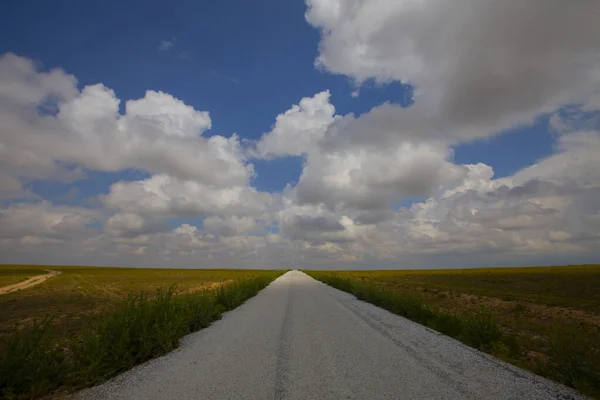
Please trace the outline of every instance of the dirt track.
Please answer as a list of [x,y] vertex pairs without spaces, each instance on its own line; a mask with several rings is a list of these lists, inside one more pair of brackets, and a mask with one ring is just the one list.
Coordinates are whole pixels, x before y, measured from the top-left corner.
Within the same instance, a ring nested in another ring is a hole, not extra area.
[[22,282],[16,284],[0,287],[0,295],[11,293],[16,291],[26,289],[39,284],[43,282],[52,277],[61,273],[60,271],[47,270],[48,274],[34,276]]

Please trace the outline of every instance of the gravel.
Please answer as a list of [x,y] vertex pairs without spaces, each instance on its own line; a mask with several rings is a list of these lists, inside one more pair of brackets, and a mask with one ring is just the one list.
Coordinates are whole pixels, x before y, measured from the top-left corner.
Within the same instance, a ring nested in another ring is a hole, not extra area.
[[280,277],[256,296],[209,327],[185,337],[177,350],[141,365],[99,386],[81,391],[72,397],[76,399],[368,399],[577,399],[583,398],[572,390],[500,361],[429,329],[357,299],[351,295],[329,287],[298,271],[291,271]]

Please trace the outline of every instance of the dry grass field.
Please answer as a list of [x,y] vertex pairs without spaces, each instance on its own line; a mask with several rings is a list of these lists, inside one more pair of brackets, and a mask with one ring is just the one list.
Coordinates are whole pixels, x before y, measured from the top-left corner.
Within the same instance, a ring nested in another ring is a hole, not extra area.
[[33,277],[46,276],[42,283],[0,296],[0,398],[15,399],[52,398],[80,388],[100,383],[147,360],[165,354],[178,346],[181,338],[187,334],[206,327],[222,316],[223,312],[234,309],[253,296],[283,272],[279,271],[139,269],[92,267],[61,267],[0,265],[3,282],[12,285]]
[[43,268],[27,267],[13,268],[9,268],[6,266],[0,266],[0,288],[6,286],[12,285],[26,280],[34,276],[47,273]]
[[152,297],[158,288],[166,289],[175,284],[178,293],[192,293],[215,287],[223,283],[260,275],[265,271],[241,270],[154,269],[128,268],[39,266],[0,265],[0,287],[14,284],[36,275],[46,274],[48,268],[62,273],[34,287],[0,296],[0,336],[10,333],[15,326],[29,323],[35,319],[40,320],[49,315],[53,315],[53,325],[67,330],[77,330],[91,318],[105,313],[113,306],[126,299],[131,294],[146,292]]

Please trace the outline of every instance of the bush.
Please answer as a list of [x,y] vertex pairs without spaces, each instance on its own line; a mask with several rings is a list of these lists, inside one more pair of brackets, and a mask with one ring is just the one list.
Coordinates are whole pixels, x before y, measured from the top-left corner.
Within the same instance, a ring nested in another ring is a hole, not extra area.
[[549,349],[547,353],[549,357],[546,363],[540,362],[539,371],[542,374],[583,391],[594,391],[600,395],[600,380],[594,372],[594,368],[598,368],[598,343],[593,343],[585,336],[572,328],[556,326],[548,342]]
[[34,321],[30,327],[20,330],[15,327],[14,331],[2,344],[0,355],[0,394],[7,398],[15,398],[22,394],[25,388],[30,397],[37,396],[53,390],[62,384],[65,378],[63,373],[66,369],[64,353],[61,348],[60,343],[49,340],[47,334],[52,318],[48,317],[40,322]]
[[100,321],[97,326],[84,331],[80,341],[72,345],[73,360],[78,374],[74,383],[85,385],[98,383],[115,374],[129,369],[139,363],[163,354],[177,347],[180,338],[188,333],[206,326],[213,320],[221,316],[216,311],[216,302],[207,295],[194,295],[174,298],[175,286],[167,290],[159,289],[155,298],[149,300],[147,294],[143,293],[137,296],[132,296],[117,310]]
[[493,320],[493,318],[489,310],[483,308],[466,317],[464,321],[464,329],[462,334],[465,341],[467,343],[474,347],[484,350],[490,350],[493,342],[499,341],[502,337],[502,333],[499,328]]
[[437,331],[446,335],[453,337],[457,337],[461,334],[463,327],[463,321],[458,315],[454,314],[439,312],[435,317],[430,320],[428,326]]

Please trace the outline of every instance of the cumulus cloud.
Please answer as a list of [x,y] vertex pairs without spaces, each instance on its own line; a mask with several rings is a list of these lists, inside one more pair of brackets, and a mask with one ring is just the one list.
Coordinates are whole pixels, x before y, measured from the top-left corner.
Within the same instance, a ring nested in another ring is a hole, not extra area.
[[[317,65],[330,72],[347,75],[359,86],[369,78],[381,83],[398,81],[415,86],[415,104],[408,108],[386,102],[361,115],[333,116],[320,122],[319,135],[303,135],[311,144],[293,145],[304,150],[279,154],[304,156],[303,172],[296,186],[288,189],[278,223],[285,238],[316,244],[335,243],[336,252],[343,252],[359,259],[366,254],[376,259],[393,259],[404,253],[486,252],[589,252],[596,240],[591,227],[599,214],[590,198],[600,181],[598,164],[592,154],[597,153],[598,133],[593,122],[589,131],[573,132],[574,123],[561,126],[555,154],[511,176],[494,180],[490,165],[458,165],[453,163],[452,145],[494,135],[515,125],[527,123],[568,103],[584,103],[583,111],[590,111],[600,79],[600,63],[595,50],[600,34],[593,21],[600,17],[600,6],[588,0],[566,10],[560,2],[532,1],[517,4],[465,1],[450,5],[436,0],[416,2],[307,0],[306,20],[322,32]],[[427,200],[396,211],[390,209],[406,197],[427,196]],[[264,143],[274,135],[271,131],[260,140]],[[555,28],[569,26],[568,33]],[[296,135],[294,128],[282,131]],[[588,238],[577,244],[574,238]]]
[[48,99],[56,101],[67,101],[75,97],[77,93],[76,85],[78,80],[72,75],[65,73],[61,68],[54,68],[47,72],[39,72],[32,61],[26,58],[18,56],[12,53],[7,53],[0,56],[0,101],[3,108],[13,105],[36,106]]
[[[357,145],[346,140],[351,131],[347,122],[355,120],[353,115],[343,116],[335,115],[335,108],[329,102],[329,92],[320,92],[309,98],[303,98],[298,106],[293,107],[277,117],[273,130],[263,135],[257,145],[260,154],[267,158],[292,155],[305,157],[302,173],[293,193],[299,204],[312,203],[316,204],[323,203],[332,209],[339,205],[364,209],[381,209],[390,206],[405,197],[427,195],[437,186],[450,183],[460,178],[464,171],[450,162],[452,152],[447,145],[438,141],[427,142],[406,140],[396,141],[388,146],[366,145]],[[370,132],[366,130],[360,134],[368,138]]]
[[[525,257],[555,256],[592,257],[597,256],[597,247],[600,243],[600,205],[597,200],[600,190],[600,163],[597,157],[600,137],[597,131],[563,132],[557,139],[556,153],[510,176],[495,179],[493,168],[483,163],[471,165],[455,165],[447,161],[446,172],[450,171],[451,178],[441,181],[425,200],[416,202],[411,207],[392,210],[389,202],[385,204],[352,202],[352,198],[360,198],[360,185],[349,186],[347,193],[337,196],[343,188],[328,179],[327,168],[320,169],[321,193],[311,202],[301,202],[302,179],[295,188],[288,188],[283,197],[282,208],[278,215],[278,225],[283,238],[289,240],[288,251],[301,252],[294,243],[304,243],[304,251],[310,253],[320,261],[335,259],[340,262],[392,262],[410,257],[414,260],[429,260],[442,254],[452,255],[472,266],[464,257],[468,255],[480,260],[506,260],[516,256]],[[386,180],[382,187],[388,187],[392,181],[386,178],[395,175],[382,166],[373,165],[376,171],[387,171],[379,175]],[[382,199],[375,187],[366,188],[365,200]],[[369,170],[365,168],[358,168],[352,181],[346,174],[347,182],[361,182],[357,177]],[[378,175],[364,180],[367,184],[377,184]],[[381,159],[389,161],[394,158],[388,156]]]
[[258,226],[256,220],[251,217],[238,217],[234,215],[227,217],[220,217],[214,216],[206,218],[203,223],[204,230],[226,237],[243,235],[251,233],[262,233],[263,229]]
[[[581,112],[592,111],[600,78],[600,65],[595,48],[600,30],[591,28],[600,11],[596,2],[586,1],[566,11],[558,2],[530,1],[520,5],[466,1],[450,5],[435,0],[419,2],[309,0],[306,19],[322,33],[317,65],[329,71],[349,76],[359,85],[372,78],[381,83],[399,81],[415,86],[415,104],[408,108],[386,102],[359,116],[350,114],[323,120],[318,136],[304,135],[303,151],[280,153],[304,157],[303,170],[297,185],[287,189],[279,218],[280,233],[290,241],[307,243],[328,253],[361,259],[394,260],[406,254],[559,254],[591,254],[599,239],[594,232],[600,211],[593,200],[600,180],[596,173],[600,166],[596,160],[598,136],[596,119],[586,123],[582,131]],[[558,134],[555,154],[511,176],[495,179],[492,167],[484,164],[456,165],[453,161],[452,145],[494,135],[517,124],[529,123],[543,113],[552,112],[563,104],[583,103],[573,117],[550,120]],[[392,210],[403,198],[427,196],[426,200],[396,211]],[[572,27],[566,35],[555,29],[558,23]],[[267,133],[260,141],[265,142],[274,133]]]
[[4,245],[13,244],[53,241],[58,242],[83,236],[94,233],[87,226],[100,218],[100,212],[81,207],[55,206],[46,201],[36,203],[22,203],[12,204],[0,210],[0,239]]
[[258,191],[254,188],[249,186],[213,186],[194,181],[182,180],[163,174],[159,174],[147,179],[139,181],[121,181],[112,185],[108,194],[103,197],[104,204],[110,208],[142,215],[169,217],[192,217],[217,215],[259,216],[266,212],[273,200],[272,195]]
[[278,227],[284,236],[292,240],[299,240],[314,244],[322,244],[328,242],[334,243],[351,241],[355,239],[354,224],[350,218],[340,213],[332,212],[322,205],[298,205],[294,203],[292,199],[284,198],[282,210],[278,213]]
[[[509,177],[493,179],[493,169],[483,164],[469,166],[469,173],[460,185],[424,202],[416,203],[409,209],[396,213],[394,222],[383,224],[382,231],[391,230],[399,240],[399,250],[406,252],[494,252],[504,254],[557,254],[561,253],[580,254],[593,254],[600,241],[598,231],[600,220],[600,205],[596,200],[600,190],[600,181],[597,176],[585,179],[590,173],[592,164],[597,171],[600,164],[590,153],[582,152],[580,147],[567,146],[533,166],[524,169]],[[587,145],[593,147],[600,143],[600,137],[591,138],[586,135]],[[568,139],[577,141],[580,134],[576,132]],[[578,160],[570,165],[564,160]]]
[[[0,172],[0,199],[22,199],[39,198],[36,194],[27,189],[23,187],[22,183],[14,176],[9,173],[5,172]],[[0,149],[0,154],[2,153]]]
[[[126,101],[123,109],[115,92],[101,84],[78,88],[76,78],[59,69],[45,71],[28,59],[9,54],[0,59],[0,195],[5,199],[29,197],[38,203],[11,203],[0,211],[0,246],[4,254],[37,255],[35,248],[44,245],[44,256],[60,258],[62,253],[93,255],[94,259],[142,265],[289,267],[294,266],[368,266],[473,265],[479,260],[498,264],[515,257],[597,257],[600,240],[600,160],[600,136],[597,116],[600,70],[597,45],[600,41],[600,2],[588,0],[566,5],[563,0],[528,0],[519,2],[412,0],[307,0],[306,20],[321,33],[316,66],[325,72],[347,76],[354,86],[353,97],[359,97],[361,85],[368,81],[384,84],[395,81],[414,86],[414,102],[408,109],[388,101],[360,115],[337,115],[329,91],[310,93],[275,118],[271,130],[256,141],[242,141],[236,136],[206,135],[212,124],[210,115],[166,93],[148,90],[143,98]],[[551,114],[550,127],[555,153],[506,177],[495,178],[493,167],[484,163],[461,165],[454,161],[453,148],[458,144],[492,136]],[[67,182],[85,178],[85,170],[118,171],[128,169],[146,171],[149,178],[114,183],[100,199],[102,210],[57,206],[36,198],[27,184],[34,179],[52,179]],[[294,186],[289,185],[280,193],[263,193],[252,186],[255,173],[251,160],[300,156],[303,170]],[[202,218],[202,224],[180,223],[172,230],[170,218]],[[420,199],[406,206],[406,198]]]
[[600,170],[597,155],[600,151],[600,131],[585,131],[583,132],[573,132],[559,137],[557,141],[557,153],[517,173],[514,178],[516,182],[522,183],[532,179],[541,179],[558,184],[565,184],[570,183],[579,187],[593,187],[600,184]]
[[591,94],[600,80],[600,65],[596,46],[600,38],[600,28],[596,22],[600,17],[600,4],[594,0],[585,0],[566,6],[562,0],[530,0],[518,2],[502,2],[467,0],[452,3],[441,0],[410,1],[368,0],[307,0],[306,20],[322,33],[316,65],[334,73],[347,75],[360,84],[370,78],[379,82],[400,81],[415,85],[417,119],[432,117],[450,125],[444,128],[457,130],[456,135],[463,138],[489,135],[518,123],[527,122],[543,112],[549,112],[563,104],[580,101]]
[[128,101],[126,104],[126,119],[122,122],[128,126],[127,129],[135,129],[131,127],[136,125],[140,126],[136,129],[142,130],[155,129],[160,133],[172,136],[187,137],[196,137],[204,131],[211,128],[211,120],[208,112],[200,112],[195,110],[181,101],[168,94],[152,91],[147,91],[146,96],[142,99]]
[[169,226],[159,221],[149,221],[138,215],[133,213],[117,213],[108,218],[104,224],[104,232],[110,236],[119,237],[136,237],[141,235],[167,231]]
[[277,156],[300,156],[309,152],[324,136],[329,126],[335,119],[335,107],[329,102],[330,96],[329,91],[323,91],[311,97],[305,97],[296,105],[276,117],[276,121],[271,131],[263,135],[257,145],[259,155],[266,158],[273,158]]
[[379,209],[388,207],[408,196],[422,196],[430,194],[433,188],[460,179],[463,170],[448,161],[451,153],[446,147],[429,144],[420,144],[416,145],[406,142],[393,148],[383,149],[354,148],[349,150],[329,152],[316,152],[309,154],[308,159],[296,188],[296,195],[300,203],[324,203],[332,208],[340,204],[361,209]]
[[228,138],[217,135],[206,138],[201,134],[212,126],[208,112],[198,111],[170,95],[162,92],[148,91],[143,99],[126,101],[124,114],[119,113],[120,101],[112,90],[101,84],[86,86],[80,92],[76,86],[76,78],[57,69],[46,72],[39,72],[31,60],[10,54],[0,59],[0,119],[2,123],[0,134],[0,152],[4,189],[0,188],[2,192],[24,193],[15,183],[35,179],[53,179],[66,182],[84,178],[81,168],[104,171],[118,171],[131,168],[154,173],[166,173],[178,178],[219,185],[246,184],[254,174],[253,166],[247,163],[238,137],[234,135]]

